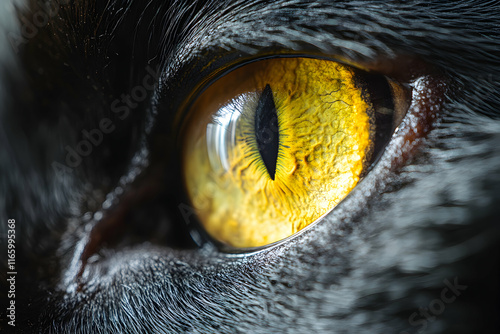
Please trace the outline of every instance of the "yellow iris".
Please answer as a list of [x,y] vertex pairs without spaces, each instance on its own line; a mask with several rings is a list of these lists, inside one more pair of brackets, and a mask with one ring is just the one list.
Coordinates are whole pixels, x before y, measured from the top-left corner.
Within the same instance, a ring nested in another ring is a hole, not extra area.
[[[353,69],[333,61],[305,58],[277,58],[255,62],[237,69],[218,80],[202,93],[190,110],[190,118],[184,140],[184,163],[186,188],[203,226],[211,236],[220,241],[236,247],[262,246],[285,238],[304,228],[332,209],[355,187],[372,154],[373,130],[372,117],[373,107],[355,81]],[[267,128],[277,132],[279,141],[274,179],[266,169],[258,147],[258,130],[255,125],[256,109],[267,85],[272,92],[277,118],[277,127]]]

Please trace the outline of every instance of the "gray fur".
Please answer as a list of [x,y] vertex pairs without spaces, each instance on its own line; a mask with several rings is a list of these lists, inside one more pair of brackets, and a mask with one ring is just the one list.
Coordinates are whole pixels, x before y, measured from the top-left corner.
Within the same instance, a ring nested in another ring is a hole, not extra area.
[[[84,16],[75,15],[75,7],[59,13],[61,18],[27,42],[19,54],[10,51],[1,37],[0,128],[0,230],[4,236],[6,218],[15,217],[19,223],[18,239],[23,279],[19,283],[18,326],[26,332],[57,333],[377,333],[417,332],[422,326],[412,326],[407,319],[421,307],[427,307],[455,277],[468,288],[425,328],[425,333],[478,333],[498,329],[498,270],[500,195],[500,116],[499,5],[497,1],[279,1],[198,1],[193,3],[125,0],[93,5],[88,0],[76,5]],[[160,64],[162,77],[156,91],[107,143],[114,149],[121,142],[125,162],[143,145],[123,142],[123,138],[145,139],[155,131],[169,132],[169,127],[148,127],[148,122],[168,123],[183,99],[183,80],[195,82],[207,54],[239,54],[242,58],[259,55],[268,48],[331,54],[357,62],[401,54],[414,55],[438,67],[449,79],[451,90],[442,111],[443,119],[427,138],[415,158],[395,173],[389,172],[389,158],[399,152],[395,143],[391,143],[381,161],[331,214],[296,237],[275,247],[246,255],[225,254],[208,245],[199,249],[177,250],[148,243],[127,247],[88,266],[84,274],[85,288],[79,292],[61,283],[81,233],[83,213],[98,209],[101,198],[131,166],[117,163],[113,170],[101,161],[111,154],[102,146],[72,174],[61,178],[52,171],[50,163],[64,160],[64,146],[76,144],[81,129],[92,128],[103,116],[109,116],[109,102],[141,81],[146,64]],[[73,79],[71,87],[60,85],[62,75]],[[134,51],[114,56],[121,45]],[[1,26],[3,32],[16,32],[15,25]],[[52,97],[48,105],[40,102],[45,93]],[[126,71],[127,83],[120,82],[120,71]],[[60,62],[68,62],[61,70],[54,70]]]

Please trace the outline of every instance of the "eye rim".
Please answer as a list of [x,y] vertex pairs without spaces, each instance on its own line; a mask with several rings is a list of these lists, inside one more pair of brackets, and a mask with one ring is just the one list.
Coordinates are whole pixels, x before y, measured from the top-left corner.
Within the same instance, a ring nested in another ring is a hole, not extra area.
[[[182,162],[182,140],[187,121],[193,116],[188,114],[199,96],[215,82],[230,72],[254,62],[276,58],[293,58],[302,57],[332,61],[349,66],[355,70],[384,76],[389,84],[393,81],[400,85],[409,86],[431,73],[436,73],[433,68],[414,58],[399,63],[405,66],[416,66],[412,71],[405,73],[398,73],[398,66],[392,64],[390,60],[380,60],[376,63],[367,63],[357,66],[351,62],[328,56],[293,52],[286,54],[275,54],[252,58],[238,62],[233,66],[227,66],[220,70],[208,80],[203,81],[203,86],[199,85],[196,94],[190,94],[190,98],[183,103],[183,107],[179,112],[182,116],[182,125],[177,133],[177,155]],[[224,243],[210,236],[197,217],[191,218],[193,221],[188,222],[191,226],[190,232],[195,234],[198,240],[203,239],[199,244],[202,248],[208,243],[227,256],[245,256],[269,250],[287,243],[305,233],[321,222],[352,195],[355,190],[361,188],[364,180],[379,163],[383,159],[387,159],[387,149],[401,134],[400,127],[412,109],[414,94],[412,92],[407,107],[398,123],[393,130],[388,141],[379,154],[364,171],[363,176],[354,188],[339,203],[313,222],[297,232],[285,238],[263,246],[238,248]],[[191,203],[184,185],[182,191],[182,204]],[[375,71],[377,67],[383,68],[389,75]],[[399,164],[409,159],[403,156]],[[391,96],[395,98],[393,89],[391,87]],[[403,78],[407,82],[402,82],[397,79]],[[179,173],[183,174],[182,167]],[[435,120],[434,114],[431,119]]]
[[[424,101],[422,105],[416,105],[417,109],[410,107],[401,123],[402,125],[395,130],[383,153],[374,165],[374,169],[362,180],[356,186],[344,199],[328,212],[303,229],[283,239],[264,246],[248,248],[235,248],[219,242],[209,236],[202,226],[197,226],[197,219],[185,219],[185,225],[196,245],[205,255],[209,254],[227,257],[239,258],[270,251],[275,248],[290,245],[289,241],[298,238],[316,228],[335,210],[344,210],[345,203],[352,200],[359,202],[369,200],[373,194],[361,198],[359,193],[368,190],[375,192],[380,188],[365,188],[368,181],[377,186],[378,184],[387,185],[390,173],[394,171],[410,158],[418,147],[425,135],[439,119],[439,110],[448,92],[448,85],[450,78],[437,68],[427,65],[419,60],[404,61],[405,66],[385,66],[392,69],[391,76],[380,72],[379,74],[394,78],[404,77],[416,84],[420,85],[423,91],[429,87],[433,88],[433,93],[426,96],[419,96],[419,100]],[[177,163],[171,170],[175,174],[168,179],[173,182],[173,189],[180,192],[176,197],[172,206],[189,203],[189,199],[181,186],[175,182],[175,175],[181,175],[181,165]],[[182,153],[177,145],[177,151],[171,148],[169,157],[166,161],[164,153],[153,161],[138,174],[142,175],[153,169],[162,169],[160,165],[170,162]],[[165,135],[161,127],[148,134],[148,152],[155,152],[151,147],[151,139],[157,139],[156,134]],[[398,73],[398,68],[404,70],[407,64],[418,64],[418,69],[412,71],[411,76],[407,73],[403,76]],[[395,141],[405,141],[404,135],[411,137],[414,143],[404,145]],[[153,102],[153,108],[158,108],[161,101],[157,95]],[[353,67],[359,69],[376,68],[374,64]],[[424,114],[418,117],[414,115],[413,120],[407,120],[411,112]],[[417,125],[415,129],[404,127],[405,122]],[[390,150],[400,150],[401,155],[395,156]],[[433,113],[425,112],[430,107],[436,107]],[[356,214],[356,210],[349,210],[349,216]],[[371,179],[379,176],[383,178],[376,182]],[[179,222],[183,219],[176,209]],[[332,57],[323,56],[322,59],[332,60]],[[174,130],[170,136],[179,135]],[[85,266],[82,266],[78,272],[81,273]],[[80,254],[73,254],[84,260]],[[261,58],[251,58],[256,61]],[[167,109],[173,106],[168,104]],[[402,151],[401,146],[406,146]],[[296,57],[293,53],[290,57]],[[390,58],[385,62],[391,62]],[[172,144],[172,139],[168,142]],[[387,171],[382,171],[383,167]],[[162,187],[166,187],[166,182]],[[96,224],[95,228],[100,228]]]

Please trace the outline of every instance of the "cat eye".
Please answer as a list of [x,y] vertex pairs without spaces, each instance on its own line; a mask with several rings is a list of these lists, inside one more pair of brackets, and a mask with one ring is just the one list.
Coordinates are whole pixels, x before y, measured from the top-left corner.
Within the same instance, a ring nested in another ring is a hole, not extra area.
[[238,67],[216,79],[197,96],[189,107],[182,133],[182,161],[185,189],[200,223],[210,236],[217,242],[239,248],[264,246],[289,237],[313,223],[329,212],[352,191],[375,163],[407,111],[411,101],[411,88],[381,75],[368,72],[331,60],[302,57],[282,57],[254,61]]

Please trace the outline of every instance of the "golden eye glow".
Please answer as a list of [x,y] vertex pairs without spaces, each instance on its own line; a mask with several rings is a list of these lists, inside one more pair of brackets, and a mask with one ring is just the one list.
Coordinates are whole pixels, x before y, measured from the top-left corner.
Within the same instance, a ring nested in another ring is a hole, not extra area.
[[[377,107],[363,81],[358,80],[355,69],[333,61],[307,58],[276,58],[255,62],[236,69],[209,86],[197,99],[189,111],[187,126],[184,133],[183,160],[186,189],[201,223],[212,237],[224,243],[237,247],[252,247],[265,245],[286,238],[307,226],[331,210],[353,189],[372,160],[375,146],[377,125]],[[392,123],[392,108],[382,107],[382,118],[388,115]],[[389,130],[394,130],[391,122]]]

